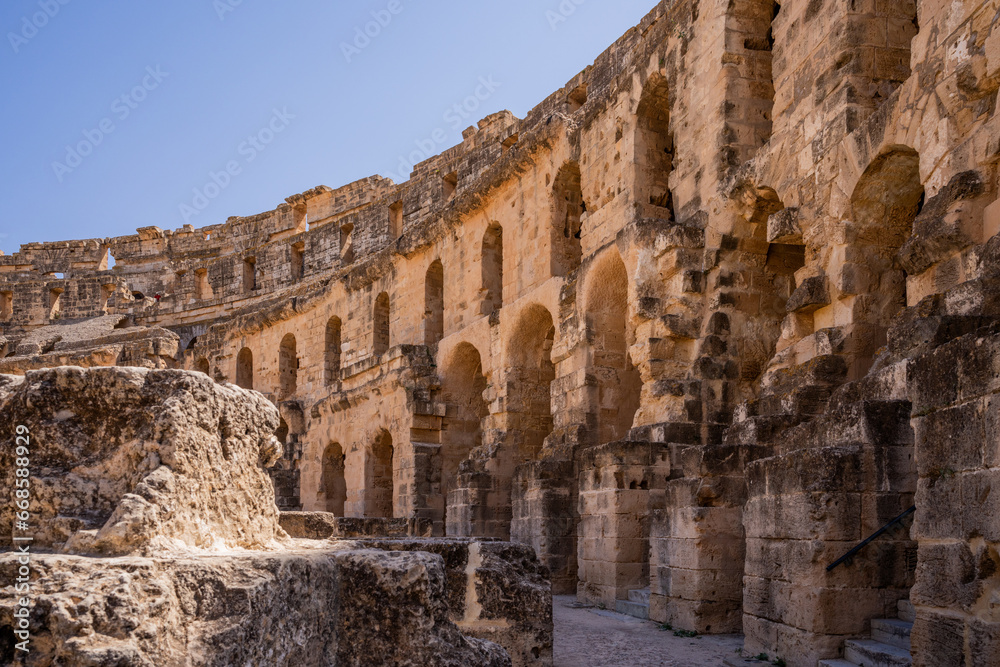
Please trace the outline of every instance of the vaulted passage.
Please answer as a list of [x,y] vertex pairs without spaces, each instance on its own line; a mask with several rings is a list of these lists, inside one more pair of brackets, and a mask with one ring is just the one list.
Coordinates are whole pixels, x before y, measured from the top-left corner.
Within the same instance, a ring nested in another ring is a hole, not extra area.
[[323,454],[319,504],[328,512],[332,513],[339,517],[343,517],[347,495],[347,488],[345,476],[345,455],[339,443],[332,443],[326,449]]
[[436,351],[437,346],[444,334],[444,273],[443,266],[440,260],[435,260],[428,269],[425,278],[425,300],[424,331],[425,345]]
[[553,188],[552,213],[553,217],[552,238],[552,274],[558,276],[564,276],[576,269],[580,264],[582,256],[581,235],[582,217],[586,209],[581,188],[581,173],[578,163],[568,161],[560,170],[556,176]]
[[669,182],[669,177],[673,167],[673,140],[669,125],[669,102],[667,81],[662,75],[654,74],[645,84],[637,111],[634,152],[636,175],[636,203],[646,208],[646,216],[668,219],[673,219],[673,205]]
[[[447,526],[447,506],[448,494],[455,488],[460,464],[474,448],[482,444],[482,420],[489,414],[488,405],[483,395],[487,385],[483,372],[480,352],[469,343],[461,343],[451,355],[442,374],[443,401],[447,407],[442,432],[442,441],[440,453],[441,483],[441,499],[444,509],[442,516],[442,529]],[[453,528],[445,534],[455,534]]]
[[279,370],[280,392],[281,397],[285,398],[294,395],[297,390],[297,382],[299,361],[298,360],[296,346],[296,340],[294,334],[288,334],[282,339],[279,350]]
[[625,266],[617,252],[611,251],[598,261],[587,281],[586,308],[586,333],[591,352],[591,371],[597,380],[592,401],[593,413],[596,417],[598,442],[605,443],[624,438],[632,426],[634,416],[639,407],[642,381],[638,371],[633,365],[628,351],[629,339],[627,324],[628,292],[628,278]]
[[365,472],[365,516],[371,518],[392,518],[394,514],[394,449],[391,435],[383,430],[376,438],[366,453]]
[[503,234],[502,227],[496,222],[490,224],[483,236],[481,259],[481,270],[483,306],[481,310],[482,314],[488,314],[502,307],[503,303]]
[[373,311],[373,353],[377,356],[384,354],[390,348],[390,303],[388,294],[385,292],[381,292],[376,299]]
[[241,387],[247,389],[253,389],[254,382],[253,359],[253,352],[248,348],[243,348],[238,354],[236,368],[236,384]]

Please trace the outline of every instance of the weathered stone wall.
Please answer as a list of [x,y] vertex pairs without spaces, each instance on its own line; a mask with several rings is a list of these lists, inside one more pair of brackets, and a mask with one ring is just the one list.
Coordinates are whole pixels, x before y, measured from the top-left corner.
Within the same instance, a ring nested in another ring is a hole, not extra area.
[[[704,632],[744,630],[752,647],[795,663],[839,655],[842,639],[866,632],[870,619],[909,593],[913,542],[904,534],[869,547],[895,564],[890,573],[861,558],[826,575],[824,562],[913,503],[921,436],[886,436],[871,420],[921,418],[910,361],[994,321],[990,242],[1000,228],[998,193],[1000,50],[997,0],[886,2],[676,0],[659,4],[590,66],[520,119],[500,111],[466,130],[462,143],[417,165],[406,184],[373,177],[334,190],[321,186],[290,198],[272,211],[199,229],[140,228],[133,237],[26,246],[0,264],[0,371],[16,372],[58,364],[171,366],[190,369],[261,392],[279,406],[284,454],[273,475],[282,509],[322,510],[346,517],[420,519],[439,535],[510,538],[535,547],[557,590],[611,606],[647,588],[653,619]],[[126,332],[52,342],[51,290],[80,281],[72,317],[124,316]],[[980,618],[979,612],[935,600],[935,616]],[[830,612],[847,596],[864,608],[849,618]],[[931,626],[921,619],[913,642],[918,662]],[[107,305],[94,286],[115,285]],[[919,491],[914,537],[919,542],[922,511]],[[973,665],[984,653],[967,647],[964,660]]]
[[[332,518],[344,529],[295,541],[282,530],[266,470],[281,454],[274,434],[279,422],[278,410],[259,393],[213,382],[203,374],[176,370],[61,367],[29,372],[23,378],[0,375],[0,409],[10,437],[0,445],[0,474],[6,489],[25,479],[30,498],[28,528],[14,524],[13,505],[0,516],[0,528],[30,545],[29,566],[17,549],[0,552],[0,572],[6,581],[0,603],[0,660],[3,664],[148,665],[314,664],[319,665],[549,665],[552,659],[551,596],[547,573],[530,548],[506,542],[385,537],[400,523],[404,533],[431,532],[431,522],[406,519],[358,520]],[[321,515],[283,515],[296,534],[317,533]],[[30,567],[30,591],[14,590],[23,567]],[[359,540],[344,540],[345,533],[370,534]],[[30,651],[15,649],[28,633]],[[27,466],[30,476],[14,475]]]

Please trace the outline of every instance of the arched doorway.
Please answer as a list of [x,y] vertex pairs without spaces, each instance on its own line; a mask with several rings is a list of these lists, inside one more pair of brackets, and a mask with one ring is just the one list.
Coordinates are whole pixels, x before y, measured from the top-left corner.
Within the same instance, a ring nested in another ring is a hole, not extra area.
[[483,372],[481,355],[473,345],[463,342],[450,354],[442,375],[443,400],[447,408],[442,429],[442,445],[440,450],[441,494],[444,510],[441,517],[441,526],[435,526],[435,533],[455,534],[456,529],[448,530],[448,494],[456,488],[460,463],[468,457],[471,451],[482,444],[482,421],[489,413],[488,405],[483,395],[487,385]]
[[297,390],[297,375],[299,362],[298,361],[296,340],[294,334],[286,334],[282,340],[279,347],[279,370],[280,394],[282,398],[287,398],[295,394]]
[[236,374],[236,384],[241,387],[247,389],[253,389],[254,380],[253,363],[253,353],[249,348],[245,347],[238,353],[237,359]]
[[322,462],[322,475],[320,483],[320,504],[325,510],[339,517],[345,516],[345,504],[347,497],[347,490],[345,472],[345,455],[339,443],[331,443],[324,452]]
[[366,497],[365,518],[392,518],[394,514],[394,466],[394,450],[392,438],[388,432],[383,430],[379,433],[366,453],[365,486]]
[[612,248],[596,261],[587,279],[585,298],[586,339],[590,349],[589,372],[596,378],[596,386],[591,401],[597,425],[597,443],[606,443],[625,438],[632,426],[634,416],[639,407],[642,382],[639,372],[632,363],[628,348],[630,343],[627,323],[628,309],[628,278],[625,266],[618,252]]

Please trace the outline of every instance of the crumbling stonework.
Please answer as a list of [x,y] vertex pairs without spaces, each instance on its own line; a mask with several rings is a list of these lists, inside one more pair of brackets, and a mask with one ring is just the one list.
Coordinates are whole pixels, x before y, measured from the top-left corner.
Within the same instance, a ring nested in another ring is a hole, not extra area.
[[[465,131],[463,143],[417,165],[406,184],[373,177],[333,190],[324,186],[290,197],[275,210],[199,229],[140,228],[135,236],[26,246],[0,263],[0,372],[14,373],[61,364],[182,368],[261,392],[277,407],[283,454],[272,472],[280,509],[327,512],[342,518],[422,521],[436,537],[497,538],[530,545],[550,571],[553,590],[699,632],[745,632],[747,651],[803,666],[856,654],[854,644],[911,600],[916,618],[911,643],[913,664],[988,665],[995,650],[998,540],[989,524],[992,481],[990,347],[997,326],[1000,132],[1000,7],[995,0],[824,1],[680,0],[660,3],[591,65],[521,119],[500,111]],[[915,504],[912,517],[831,571],[835,559]],[[66,328],[118,317],[121,328],[80,340]]]
[[[203,374],[179,370],[61,367],[28,372],[23,379],[0,375],[0,412],[29,431],[31,507],[29,653],[15,650],[13,630],[24,591],[13,592],[23,553],[0,552],[5,594],[0,599],[0,663],[34,665],[370,665],[374,654],[385,665],[495,666],[551,664],[551,596],[546,572],[528,547],[497,541],[453,540],[448,544],[408,537],[388,538],[393,522],[401,523],[404,536],[431,524],[405,520],[338,520],[353,524],[336,534],[295,540],[283,531],[267,469],[282,453],[273,434],[279,423],[278,410],[259,393],[214,382]],[[13,436],[0,448],[0,475],[14,479]],[[23,537],[28,533],[14,526],[11,510],[0,516],[5,532]]]

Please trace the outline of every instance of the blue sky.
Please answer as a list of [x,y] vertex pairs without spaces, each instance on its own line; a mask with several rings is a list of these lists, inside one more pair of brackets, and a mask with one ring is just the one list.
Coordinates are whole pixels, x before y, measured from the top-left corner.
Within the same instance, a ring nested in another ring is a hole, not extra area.
[[397,179],[401,164],[435,135],[448,137],[434,146],[434,154],[461,141],[461,130],[488,114],[506,108],[519,117],[581,70],[655,5],[654,0],[507,0],[503,2],[388,0],[341,2],[310,0],[196,0],[154,1],[9,0],[0,7],[0,83],[4,91],[0,170],[0,249],[10,255],[21,243],[124,235],[149,224],[174,230],[187,222],[199,227],[272,209],[286,197],[321,184],[335,187],[377,173]]

